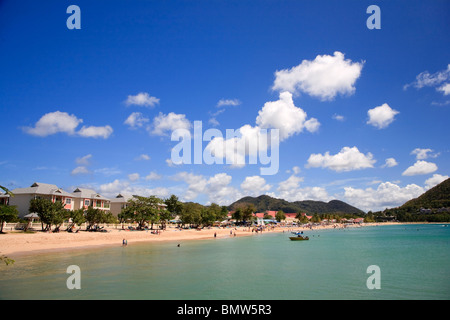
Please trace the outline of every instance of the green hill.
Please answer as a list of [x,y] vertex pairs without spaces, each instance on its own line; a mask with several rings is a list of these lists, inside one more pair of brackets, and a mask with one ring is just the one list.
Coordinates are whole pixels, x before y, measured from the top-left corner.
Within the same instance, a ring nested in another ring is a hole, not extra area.
[[327,213],[330,214],[352,214],[361,215],[365,213],[363,211],[344,202],[337,200],[333,200],[327,203],[327,202],[309,200],[290,202],[283,199],[279,199],[264,195],[256,197],[245,197],[231,204],[228,208],[230,210],[236,209],[239,205],[248,204],[253,204],[256,208],[258,212],[263,212],[268,210],[275,211],[281,210],[286,213],[303,212],[310,214],[316,213],[321,214]]
[[405,209],[418,209],[422,208],[435,209],[450,207],[450,178],[449,178],[424,193],[420,196],[414,199],[408,201],[399,208]]

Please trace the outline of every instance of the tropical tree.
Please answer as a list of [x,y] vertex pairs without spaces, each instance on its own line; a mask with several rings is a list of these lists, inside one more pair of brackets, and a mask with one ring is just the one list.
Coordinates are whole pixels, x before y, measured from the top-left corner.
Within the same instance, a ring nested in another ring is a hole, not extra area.
[[285,220],[286,218],[286,217],[285,213],[281,210],[279,210],[276,215],[275,217],[278,222],[282,221],[280,220]]
[[72,211],[69,213],[69,217],[71,221],[72,222],[68,225],[67,230],[71,230],[75,225],[81,226],[80,225],[86,221],[86,219],[84,215],[84,209],[80,208],[80,209]]
[[14,206],[0,205],[0,233],[3,233],[3,226],[5,222],[12,222],[18,219],[18,214],[19,214],[17,209],[16,206]]
[[243,219],[243,213],[241,208],[240,207],[236,208],[236,209],[232,215],[232,218],[236,220],[237,221],[242,221]]
[[244,223],[251,220],[254,212],[256,211],[256,207],[252,203],[248,204],[242,209],[242,219],[244,222]]
[[183,208],[180,217],[182,224],[198,225],[201,224],[202,218],[202,212],[203,206],[197,203],[189,202],[183,204]]
[[159,214],[160,210],[158,207],[162,201],[162,200],[154,196],[146,197],[136,196],[128,202],[129,204],[124,212],[131,218],[138,223],[138,228],[142,230],[145,226],[145,223],[151,223],[151,227],[153,230],[153,224],[158,222],[160,218]]
[[105,215],[103,211],[97,208],[93,208],[92,206],[89,206],[85,213],[85,218],[88,224],[85,230],[89,230],[96,225],[100,224],[105,222]]
[[176,216],[181,214],[182,210],[183,209],[182,204],[179,200],[177,196],[173,195],[172,194],[169,198],[164,200],[164,202],[166,205],[167,206],[166,209],[172,216],[172,217],[176,217]]
[[56,231],[58,231],[61,224],[67,217],[67,212],[64,208],[64,205],[60,202],[52,202],[51,200],[42,198],[31,199],[30,203],[29,212],[32,213],[34,212],[38,214],[41,222],[43,231],[50,231],[53,224],[55,224],[57,227]]

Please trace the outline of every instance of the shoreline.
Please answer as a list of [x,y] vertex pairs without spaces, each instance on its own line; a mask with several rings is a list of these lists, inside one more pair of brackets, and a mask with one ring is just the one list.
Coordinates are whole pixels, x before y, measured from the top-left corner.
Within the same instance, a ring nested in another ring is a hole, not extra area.
[[[180,230],[170,227],[159,234],[153,234],[149,231],[127,230],[108,228],[106,232],[97,232],[81,231],[77,233],[71,233],[64,231],[57,233],[52,233],[37,231],[33,233],[13,232],[8,232],[4,234],[0,234],[0,255],[13,259],[18,256],[31,255],[55,252],[62,252],[95,248],[110,246],[121,245],[123,239],[127,240],[128,245],[144,242],[179,241],[193,240],[218,239],[256,235],[261,233],[252,232],[251,228],[247,227],[219,228],[215,227],[198,231],[196,229]],[[371,226],[410,224],[408,223],[389,222],[385,223],[367,223],[362,225],[346,226],[339,224],[320,226],[315,226],[311,229],[308,227],[281,227],[269,228],[263,231],[262,234],[288,232],[295,230],[304,231],[314,231],[330,229],[357,228]]]

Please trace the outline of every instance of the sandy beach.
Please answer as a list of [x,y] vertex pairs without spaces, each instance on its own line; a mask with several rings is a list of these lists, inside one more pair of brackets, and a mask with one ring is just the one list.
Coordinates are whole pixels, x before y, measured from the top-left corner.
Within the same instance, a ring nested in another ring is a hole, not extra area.
[[[0,234],[0,255],[4,255],[14,259],[14,257],[21,255],[42,253],[52,251],[65,251],[73,249],[81,249],[89,247],[102,246],[114,246],[121,245],[124,238],[129,246],[139,242],[152,241],[172,241],[181,243],[185,240],[218,239],[222,239],[237,236],[254,236],[261,233],[252,232],[252,229],[247,227],[227,228],[217,228],[203,229],[199,231],[195,229],[189,229],[179,230],[173,227],[170,227],[156,235],[150,231],[124,230],[120,228],[110,228],[105,232],[89,232],[81,230],[77,233],[71,233],[64,231],[57,233],[50,233],[39,231],[32,233],[26,233],[19,231],[9,231],[4,234]],[[323,229],[342,228],[344,225],[329,225],[327,226],[315,226],[312,231],[308,228],[288,227],[279,227],[265,229],[262,233],[284,232],[287,233],[294,230],[302,230],[306,232],[315,231]]]

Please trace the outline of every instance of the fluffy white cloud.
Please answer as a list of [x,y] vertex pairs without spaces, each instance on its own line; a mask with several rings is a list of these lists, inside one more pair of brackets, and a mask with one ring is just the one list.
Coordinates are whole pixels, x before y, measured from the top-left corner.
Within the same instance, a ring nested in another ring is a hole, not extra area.
[[388,158],[385,160],[385,164],[381,167],[393,167],[398,165],[398,164],[395,158]]
[[432,174],[434,175],[425,181],[426,189],[429,189],[448,179],[450,177],[446,175],[434,174]]
[[74,114],[70,115],[65,112],[55,111],[44,115],[37,121],[34,127],[24,127],[23,130],[29,134],[43,137],[61,132],[71,135],[76,135],[84,137],[95,137],[93,138],[101,137],[106,139],[112,134],[113,130],[109,125],[101,127],[89,126],[90,127],[83,126],[78,132],[74,131],[83,120],[77,118]]
[[155,97],[151,96],[147,93],[146,92],[142,92],[135,95],[129,95],[126,101],[125,100],[126,105],[131,106],[129,105],[147,106],[152,107],[159,103],[159,99]]
[[263,178],[259,176],[248,176],[250,177],[246,177],[244,181],[240,184],[241,189],[245,195],[252,196],[258,196],[265,193],[271,189],[271,185],[267,184],[264,178]]
[[404,176],[408,176],[419,175],[428,174],[436,171],[438,168],[436,164],[422,160],[418,160],[415,164],[407,168],[402,174]]
[[284,140],[293,135],[302,132],[304,128],[311,132],[316,131],[320,124],[314,117],[306,121],[307,116],[306,112],[300,108],[295,106],[290,92],[283,92],[279,94],[279,100],[275,101],[266,102],[263,107],[258,113],[256,120],[256,124],[261,128],[266,129],[280,129],[280,141]]
[[356,81],[360,76],[363,65],[363,63],[353,62],[349,59],[345,60],[343,53],[336,51],[333,56],[327,55],[319,55],[313,60],[303,60],[301,64],[290,69],[286,69],[275,72],[275,80],[272,89],[282,91],[288,91],[292,93],[304,92],[312,96],[317,97],[323,100],[333,100],[337,94],[350,95],[354,93],[355,89],[354,85]]
[[412,155],[416,155],[416,159],[419,160],[423,160],[429,158],[435,158],[440,154],[438,153],[432,154],[430,153],[434,151],[433,150],[428,148],[427,149],[417,148],[411,152]]
[[376,189],[371,188],[361,189],[350,187],[345,187],[344,197],[346,202],[365,211],[376,211],[383,210],[386,208],[396,207],[401,205],[407,201],[420,196],[425,190],[421,187],[415,184],[410,184],[405,187],[401,187],[396,184],[389,182],[383,182],[385,183],[380,183]]
[[148,121],[149,123],[149,119],[144,116],[143,115],[142,113],[138,112],[134,112],[130,114],[130,115],[125,121],[124,123],[130,126],[130,128],[136,128],[144,126]]
[[437,88],[437,90],[443,92],[444,95],[450,95],[450,83],[447,83]]
[[374,126],[380,129],[385,128],[391,123],[394,121],[394,118],[399,112],[393,109],[386,103],[382,104],[382,105],[369,110],[368,111],[369,120],[366,123]]
[[107,125],[105,126],[90,126],[88,127],[84,126],[78,131],[78,135],[85,137],[102,138],[107,139],[113,132],[113,130],[111,126]]
[[75,135],[75,130],[79,124],[83,122],[83,120],[77,118],[74,114],[70,115],[65,112],[55,111],[57,112],[51,112],[44,115],[37,121],[34,127],[25,127],[23,130],[29,134],[43,137],[61,132],[71,135]]
[[377,161],[373,159],[373,156],[370,152],[365,155],[359,151],[357,147],[343,147],[340,152],[334,155],[330,155],[328,151],[324,154],[311,154],[307,162],[306,167],[317,167],[328,168],[337,172],[349,171],[363,169],[368,168],[372,168],[374,163]]
[[276,194],[271,195],[288,201],[316,200],[319,201],[328,201],[332,199],[324,188],[320,187],[300,187],[300,183],[304,180],[302,177],[299,177],[294,174],[290,176],[287,180],[280,182]]
[[194,200],[199,196],[206,195],[208,199],[208,203],[216,203],[220,205],[227,205],[237,200],[242,197],[242,194],[235,188],[230,185],[232,178],[231,176],[225,173],[219,173],[209,178],[204,177],[204,176],[186,172],[179,172],[171,178],[177,181],[183,181],[188,184],[185,194],[182,196],[185,201],[190,201]]
[[178,114],[171,112],[166,115],[160,112],[159,115],[154,118],[153,124],[152,128],[148,128],[150,129],[152,134],[159,135],[166,135],[177,129],[184,129],[189,130],[191,127],[191,122],[187,119],[185,114]]

